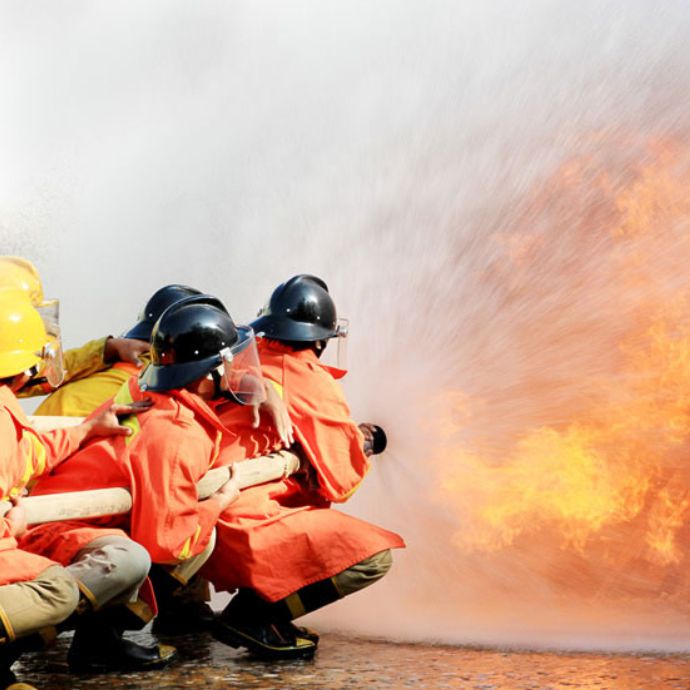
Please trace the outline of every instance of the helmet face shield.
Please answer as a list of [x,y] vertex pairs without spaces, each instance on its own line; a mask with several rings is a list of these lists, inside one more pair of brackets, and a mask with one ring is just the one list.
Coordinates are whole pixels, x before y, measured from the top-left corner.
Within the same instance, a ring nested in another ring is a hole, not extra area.
[[57,387],[63,382],[65,373],[59,319],[59,299],[43,301],[35,307],[43,321],[48,339],[41,352],[37,353],[43,361],[43,366],[40,373],[53,388]]
[[244,405],[258,405],[265,400],[265,390],[254,332],[249,326],[238,326],[239,341],[232,346],[224,349],[220,353],[223,361],[217,371],[222,375],[226,389],[237,402]]

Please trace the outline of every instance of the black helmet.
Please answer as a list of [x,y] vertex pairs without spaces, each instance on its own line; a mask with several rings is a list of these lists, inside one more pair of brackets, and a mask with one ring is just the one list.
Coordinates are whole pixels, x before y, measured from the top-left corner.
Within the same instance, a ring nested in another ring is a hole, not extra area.
[[178,301],[165,310],[155,324],[151,338],[151,353],[152,361],[140,375],[139,379],[141,390],[162,391],[180,388],[204,376],[218,367],[223,361],[222,351],[230,349],[240,341],[238,329],[220,300],[209,295],[197,295]]
[[336,309],[325,282],[319,278],[311,275],[301,274],[294,277],[277,287],[272,294],[268,303],[259,313],[259,318],[250,324],[256,333],[275,340],[311,342],[328,339],[338,335],[338,330]]
[[198,290],[187,286],[175,284],[171,284],[163,287],[156,291],[148,301],[139,315],[137,323],[128,331],[122,337],[149,341],[154,325],[163,312],[170,306],[180,300],[190,296],[203,294]]

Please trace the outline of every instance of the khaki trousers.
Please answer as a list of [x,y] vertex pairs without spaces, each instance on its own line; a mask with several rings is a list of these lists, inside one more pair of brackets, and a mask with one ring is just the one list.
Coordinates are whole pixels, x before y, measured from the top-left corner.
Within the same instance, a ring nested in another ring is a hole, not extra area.
[[0,617],[6,632],[7,641],[26,636],[48,626],[54,626],[66,619],[76,608],[79,597],[77,584],[66,569],[58,565],[49,567],[33,580],[0,586]]

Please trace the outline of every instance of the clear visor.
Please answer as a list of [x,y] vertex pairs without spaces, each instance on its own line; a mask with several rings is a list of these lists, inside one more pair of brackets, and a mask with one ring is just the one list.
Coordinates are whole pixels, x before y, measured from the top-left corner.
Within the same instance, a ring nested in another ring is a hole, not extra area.
[[265,399],[265,390],[254,332],[249,326],[238,326],[240,341],[233,346],[222,351],[223,362],[218,369],[223,377],[228,391],[243,405],[260,405]]
[[48,341],[40,353],[36,353],[44,360],[40,373],[52,387],[57,387],[63,382],[65,373],[59,319],[59,300],[53,299],[44,301],[35,308],[41,316],[48,336]]
[[349,331],[349,319],[341,318],[336,321],[336,333],[327,341],[325,350],[319,360],[325,365],[334,368],[343,370],[347,370],[347,339]]

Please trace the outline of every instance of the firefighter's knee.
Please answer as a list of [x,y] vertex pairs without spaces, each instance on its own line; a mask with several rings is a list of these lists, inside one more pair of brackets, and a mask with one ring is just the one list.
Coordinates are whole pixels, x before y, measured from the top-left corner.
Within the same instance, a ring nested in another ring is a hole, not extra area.
[[371,556],[343,571],[334,577],[336,586],[341,596],[346,596],[369,586],[382,578],[390,569],[392,565],[392,554],[390,549],[387,549]]

